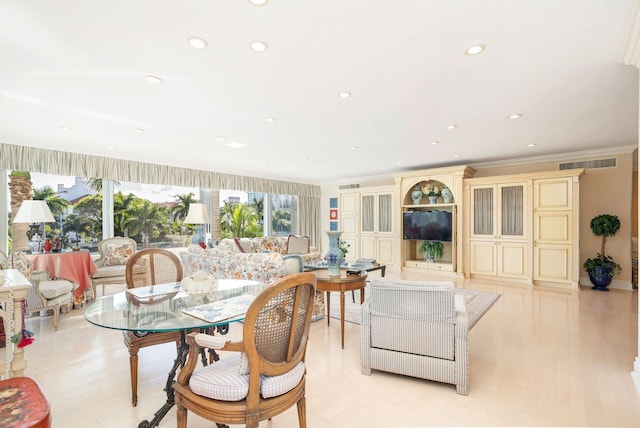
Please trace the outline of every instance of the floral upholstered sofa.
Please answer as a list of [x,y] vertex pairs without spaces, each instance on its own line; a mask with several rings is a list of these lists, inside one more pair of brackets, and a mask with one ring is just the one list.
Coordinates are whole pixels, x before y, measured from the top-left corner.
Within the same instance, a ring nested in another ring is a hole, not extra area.
[[[297,255],[283,255],[277,252],[247,253],[227,251],[219,248],[203,249],[197,245],[191,245],[187,251],[179,254],[182,261],[185,276],[193,275],[196,271],[202,271],[218,278],[254,280],[269,284],[280,278],[303,270],[303,263],[301,257]],[[323,319],[325,310],[323,293],[317,291],[311,320]]]
[[300,256],[304,264],[313,264],[322,257],[321,253],[314,246],[310,246],[308,236],[290,235],[287,237],[272,237],[268,236],[264,237],[248,238],[226,238],[221,240],[216,247],[223,250],[238,253],[278,253],[284,255],[296,255]]

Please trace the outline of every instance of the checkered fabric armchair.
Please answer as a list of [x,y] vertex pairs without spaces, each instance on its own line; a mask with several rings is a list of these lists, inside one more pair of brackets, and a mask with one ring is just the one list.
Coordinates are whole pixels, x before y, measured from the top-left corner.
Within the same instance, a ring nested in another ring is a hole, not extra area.
[[463,302],[457,302],[461,310],[456,310],[456,300],[454,284],[450,282],[428,282],[376,280],[371,283],[371,297],[362,305],[361,350],[361,366],[363,375],[370,375],[372,369],[454,384],[458,394],[466,395],[468,382],[468,322]]

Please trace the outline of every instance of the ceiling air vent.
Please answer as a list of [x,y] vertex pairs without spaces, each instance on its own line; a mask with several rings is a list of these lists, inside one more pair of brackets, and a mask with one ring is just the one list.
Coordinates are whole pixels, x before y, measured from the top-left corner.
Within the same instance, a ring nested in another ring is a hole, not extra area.
[[564,170],[582,168],[588,169],[605,168],[612,168],[616,167],[616,158],[611,158],[607,159],[603,159],[586,161],[581,161],[565,163],[559,163],[559,170]]
[[358,188],[361,186],[358,184],[350,184],[348,185],[341,185],[339,186],[339,190],[351,189]]

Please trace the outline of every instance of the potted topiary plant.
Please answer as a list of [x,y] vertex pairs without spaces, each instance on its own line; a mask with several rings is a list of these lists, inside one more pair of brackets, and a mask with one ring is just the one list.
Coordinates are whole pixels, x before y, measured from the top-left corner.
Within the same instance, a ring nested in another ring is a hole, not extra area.
[[597,256],[586,260],[583,266],[588,273],[591,281],[594,286],[593,289],[604,291],[608,291],[607,286],[611,283],[613,276],[620,272],[621,268],[619,264],[615,262],[611,256],[606,255],[605,248],[607,238],[615,235],[620,228],[620,220],[616,215],[603,214],[595,217],[591,220],[590,226],[594,235],[602,237],[601,245],[601,249]]
[[427,253],[426,262],[432,262],[442,258],[444,246],[442,242],[438,241],[424,241],[419,248],[420,254]]

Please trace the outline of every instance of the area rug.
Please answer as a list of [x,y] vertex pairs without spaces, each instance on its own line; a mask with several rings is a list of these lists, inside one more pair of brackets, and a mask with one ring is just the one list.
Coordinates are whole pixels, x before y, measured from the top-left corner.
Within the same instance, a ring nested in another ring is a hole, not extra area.
[[[467,313],[469,329],[471,329],[478,321],[493,305],[500,297],[500,294],[475,290],[456,288],[456,293],[464,296]],[[355,304],[353,301],[351,293],[345,293],[345,321],[357,324],[361,324],[360,299],[359,291],[355,291]],[[338,293],[331,293],[331,308],[330,315],[332,319],[340,319],[340,298]],[[369,287],[365,287],[365,301],[369,296]]]

